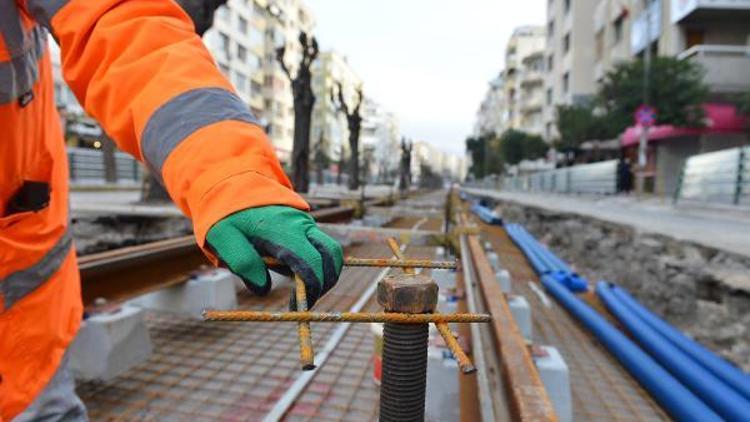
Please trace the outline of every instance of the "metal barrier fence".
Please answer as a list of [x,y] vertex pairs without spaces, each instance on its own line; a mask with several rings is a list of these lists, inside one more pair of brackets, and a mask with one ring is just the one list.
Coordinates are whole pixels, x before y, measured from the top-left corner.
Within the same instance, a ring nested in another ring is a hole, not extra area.
[[590,194],[613,194],[617,192],[617,160],[610,160],[596,163],[585,164],[545,171],[528,175],[505,178],[502,184],[504,190],[519,191]]
[[750,147],[740,147],[692,156],[685,162],[674,197],[674,202],[704,202],[719,203],[735,205],[750,205]]
[[[71,182],[81,184],[106,184],[105,171],[104,155],[102,151],[93,149],[73,147],[67,149]],[[116,183],[121,184],[139,184],[143,177],[143,172],[140,163],[129,155],[121,152],[115,152]]]

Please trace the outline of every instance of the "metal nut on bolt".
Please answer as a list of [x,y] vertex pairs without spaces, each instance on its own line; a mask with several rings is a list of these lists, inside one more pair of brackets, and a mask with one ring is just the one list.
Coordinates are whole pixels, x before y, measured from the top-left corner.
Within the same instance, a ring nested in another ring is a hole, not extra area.
[[432,313],[436,308],[438,296],[438,286],[431,278],[425,275],[417,274],[398,274],[400,275],[387,276],[378,283],[377,294],[378,303],[384,307],[386,311],[390,312],[413,313]]

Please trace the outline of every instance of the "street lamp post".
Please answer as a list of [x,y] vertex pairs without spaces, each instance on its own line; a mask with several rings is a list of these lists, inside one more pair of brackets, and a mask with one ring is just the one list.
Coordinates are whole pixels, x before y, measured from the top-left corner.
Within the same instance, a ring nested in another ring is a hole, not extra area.
[[[645,33],[643,85],[643,104],[647,106],[650,100],[650,82],[651,60],[651,15],[650,6],[651,0],[643,0],[645,17]],[[640,134],[638,154],[638,161],[639,173],[637,191],[639,194],[643,194],[645,190],[645,174],[647,162],[647,144],[650,125],[642,125]]]

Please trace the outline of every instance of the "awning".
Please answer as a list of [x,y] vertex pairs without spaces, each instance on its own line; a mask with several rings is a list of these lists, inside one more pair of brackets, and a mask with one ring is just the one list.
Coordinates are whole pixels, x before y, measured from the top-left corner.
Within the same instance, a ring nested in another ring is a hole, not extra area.
[[[707,103],[703,105],[707,122],[706,126],[702,128],[691,128],[677,127],[670,125],[661,125],[652,127],[649,131],[648,136],[648,142],[680,137],[699,136],[705,134],[728,134],[745,133],[748,123],[748,119],[739,114],[735,105],[724,103]],[[641,135],[642,127],[638,126],[630,126],[624,133],[621,138],[621,145],[626,147],[638,144]]]

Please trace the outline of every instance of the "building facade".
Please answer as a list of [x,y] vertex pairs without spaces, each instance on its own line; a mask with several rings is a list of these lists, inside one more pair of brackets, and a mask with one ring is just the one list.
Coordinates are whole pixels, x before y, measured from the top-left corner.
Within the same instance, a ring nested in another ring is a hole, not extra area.
[[502,71],[499,76],[490,81],[484,98],[481,103],[476,115],[476,120],[474,130],[474,136],[493,136],[501,133],[507,126],[507,109],[505,101],[505,95]]
[[508,129],[514,129],[536,134],[541,134],[543,130],[542,111],[542,101],[544,89],[544,70],[545,28],[541,26],[523,26],[515,29],[506,47],[505,54],[505,69],[503,73],[503,81],[504,101],[507,112],[507,117],[502,132]]
[[348,140],[349,132],[346,118],[343,113],[338,112],[337,105],[333,101],[332,94],[337,95],[338,83],[343,89],[343,98],[351,111],[358,100],[357,91],[362,85],[362,81],[348,63],[344,56],[334,51],[327,51],[321,53],[312,67],[313,79],[313,91],[316,98],[313,110],[311,133],[311,145],[323,142],[323,149],[328,157],[338,162],[342,153],[346,156],[350,154]]
[[596,91],[594,74],[595,54],[594,19],[593,15],[599,0],[548,0],[547,13],[545,64],[546,74],[544,90],[543,122],[544,126],[543,135],[548,142],[557,138],[558,134],[556,127],[556,106],[562,105],[586,103]]
[[368,182],[384,184],[392,183],[397,179],[400,160],[399,154],[396,152],[400,150],[399,125],[395,115],[373,100],[366,98],[362,108],[363,119],[360,137],[360,144],[364,151],[368,151],[365,157],[367,162],[365,163],[368,167],[367,174],[369,178]]

